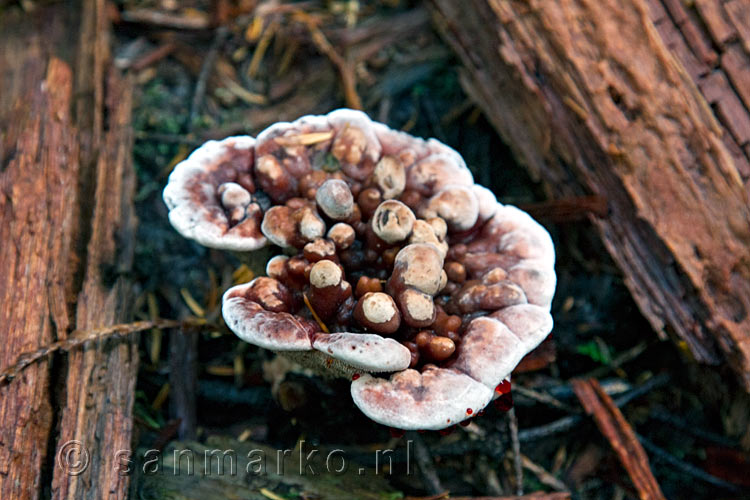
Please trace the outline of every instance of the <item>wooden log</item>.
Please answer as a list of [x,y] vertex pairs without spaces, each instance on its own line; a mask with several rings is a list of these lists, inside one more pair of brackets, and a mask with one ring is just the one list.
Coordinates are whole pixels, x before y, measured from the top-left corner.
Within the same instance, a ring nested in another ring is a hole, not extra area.
[[[24,106],[9,119],[3,142],[0,181],[0,266],[3,270],[0,279],[0,367],[10,366],[20,353],[34,350],[54,340],[59,332],[68,329],[70,322],[65,291],[69,283],[70,243],[75,210],[77,172],[76,143],[69,112],[72,92],[72,75],[69,67],[57,58],[27,68],[29,77],[36,83]],[[0,498],[33,498],[40,493],[42,472],[48,465],[48,445],[54,421],[51,375],[55,370],[48,360],[30,367],[11,383],[0,388]]]
[[[685,343],[698,361],[715,364],[728,362],[746,389],[750,390],[750,224],[747,121],[750,117],[748,55],[741,27],[732,20],[743,7],[714,0],[696,1],[696,10],[686,11],[679,0],[572,0],[564,2],[541,0],[471,0],[457,3],[449,0],[430,0],[437,26],[463,61],[462,83],[519,159],[555,198],[595,194],[609,200],[609,217],[591,219],[610,254],[622,269],[629,289],[646,318],[662,337],[672,333]],[[704,31],[709,25],[716,39]]]
[[[130,128],[132,85],[111,69],[107,47],[109,26],[102,1],[86,0],[76,5],[57,5],[26,15],[12,11],[0,21],[0,73],[4,79],[0,98],[0,242],[0,268],[5,270],[0,277],[0,371],[14,363],[18,355],[68,338],[71,332],[98,328],[127,320],[130,313],[129,284],[122,276],[129,271],[133,256],[135,222],[132,202],[134,175],[131,164],[132,134]],[[137,363],[137,346],[129,339],[91,343],[66,355],[58,355],[28,367],[18,377],[0,386],[0,498],[38,498],[42,493],[57,498],[123,498],[128,487],[128,476],[118,474],[116,451],[131,448],[131,419]]]

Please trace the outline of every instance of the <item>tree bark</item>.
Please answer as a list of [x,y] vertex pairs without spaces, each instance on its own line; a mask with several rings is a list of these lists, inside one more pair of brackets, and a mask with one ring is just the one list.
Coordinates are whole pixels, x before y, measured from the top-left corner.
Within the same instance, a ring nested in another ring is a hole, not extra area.
[[458,3],[447,0],[431,0],[437,26],[464,62],[463,85],[524,165],[543,182],[552,196],[599,195],[609,199],[609,216],[592,219],[607,249],[623,271],[627,285],[645,317],[662,337],[671,334],[684,341],[698,361],[716,364],[727,361],[745,388],[750,389],[750,210],[748,205],[750,140],[750,37],[744,20],[750,18],[750,4],[742,0],[696,0],[694,10],[686,11],[681,0],[569,0],[561,2],[542,0],[473,0]]
[[[4,89],[0,96],[0,224],[0,311],[0,370],[14,363],[18,355],[68,337],[70,332],[106,326],[127,320],[130,314],[130,285],[124,277],[132,264],[135,221],[132,202],[134,178],[131,162],[132,136],[130,128],[132,85],[110,66],[108,48],[109,24],[102,1],[86,0],[78,4],[41,8],[30,16],[9,10],[0,23],[0,72]],[[127,477],[118,473],[116,451],[130,449],[131,421],[137,365],[137,346],[130,340],[96,342],[76,351],[34,364],[0,388],[0,498],[33,498],[50,495],[56,498],[123,498],[127,489]]]

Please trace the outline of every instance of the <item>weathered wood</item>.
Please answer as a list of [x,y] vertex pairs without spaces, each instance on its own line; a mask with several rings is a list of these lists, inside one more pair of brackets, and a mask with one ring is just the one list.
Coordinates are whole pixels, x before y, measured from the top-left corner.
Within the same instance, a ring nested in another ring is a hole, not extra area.
[[[86,0],[77,5],[59,5],[27,15],[12,12],[0,21],[0,73],[5,87],[0,95],[0,242],[0,268],[10,270],[0,275],[0,371],[13,364],[18,355],[68,338],[71,332],[99,328],[127,320],[130,312],[129,285],[122,277],[132,264],[135,222],[132,203],[134,175],[130,161],[132,141],[130,122],[132,85],[111,70],[108,49],[109,24],[102,1]],[[0,498],[34,498],[51,493],[54,498],[121,498],[128,488],[128,477],[118,475],[116,450],[130,448],[131,420],[138,351],[133,341],[120,339],[92,343],[68,355],[40,361],[0,386]]]
[[[721,11],[723,17],[703,22],[716,33],[714,41],[704,30],[696,11],[686,11],[680,0],[625,0],[551,2],[544,0],[470,0],[466,2],[431,0],[437,26],[464,62],[462,83],[524,165],[545,184],[554,198],[594,194],[609,200],[609,217],[591,218],[606,247],[624,273],[628,287],[644,315],[662,336],[672,333],[687,344],[697,360],[710,363],[728,362],[750,391],[750,210],[748,200],[750,172],[745,167],[750,149],[746,135],[749,102],[744,94],[750,86],[745,42],[729,11],[733,3],[708,0],[697,2],[705,20]],[[711,41],[724,43],[718,54]]]
[[632,428],[609,395],[604,391],[596,379],[581,380],[577,379],[572,382],[574,392],[580,401],[586,413],[592,416],[597,426],[609,442],[632,481],[642,500],[664,500],[665,497],[651,471],[648,457],[636,436]]
[[[71,323],[66,304],[66,291],[71,277],[69,273],[71,232],[74,221],[78,164],[75,135],[69,112],[73,87],[71,69],[59,59],[41,60],[26,67],[28,78],[35,83],[25,102],[9,118],[1,152],[0,199],[0,298],[0,367],[11,365],[20,353],[34,350],[50,342]],[[50,361],[43,361],[26,370],[11,383],[0,388],[0,498],[34,498],[40,493],[42,471],[49,466],[47,452],[54,420]]]
[[[119,474],[117,451],[131,448],[132,417],[138,361],[137,343],[119,340],[97,342],[83,349],[75,350],[68,355],[66,389],[61,415],[60,432],[57,438],[57,454],[62,453],[70,440],[79,440],[89,452],[89,467],[82,475],[68,475],[60,466],[54,469],[53,492],[55,498],[100,498],[105,491],[113,498],[122,498],[127,488],[128,476]],[[132,134],[130,128],[132,86],[111,73],[106,89],[107,107],[106,133],[97,160],[89,174],[95,179],[93,197],[95,205],[90,223],[91,233],[88,245],[85,276],[78,298],[76,313],[76,329],[85,330],[128,320],[131,308],[130,283],[120,275],[131,268],[133,256],[134,222],[132,199],[135,180],[131,166]]]

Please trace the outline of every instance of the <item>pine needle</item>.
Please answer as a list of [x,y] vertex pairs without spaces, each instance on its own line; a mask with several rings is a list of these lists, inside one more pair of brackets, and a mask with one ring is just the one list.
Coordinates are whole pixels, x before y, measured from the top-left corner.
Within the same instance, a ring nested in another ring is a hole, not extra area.
[[308,298],[306,293],[303,293],[303,299],[305,304],[310,311],[313,317],[319,325],[322,331],[326,333],[331,333],[327,327],[324,323],[320,318],[313,308]]

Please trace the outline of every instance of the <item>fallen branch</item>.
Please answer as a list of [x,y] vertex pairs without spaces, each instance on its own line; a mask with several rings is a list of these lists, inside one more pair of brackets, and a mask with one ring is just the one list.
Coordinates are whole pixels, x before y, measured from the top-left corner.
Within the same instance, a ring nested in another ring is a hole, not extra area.
[[592,415],[599,429],[608,440],[631,479],[641,499],[665,499],[663,494],[651,471],[648,458],[633,430],[613,401],[603,390],[595,379],[577,380],[572,381],[574,390],[587,414]]

